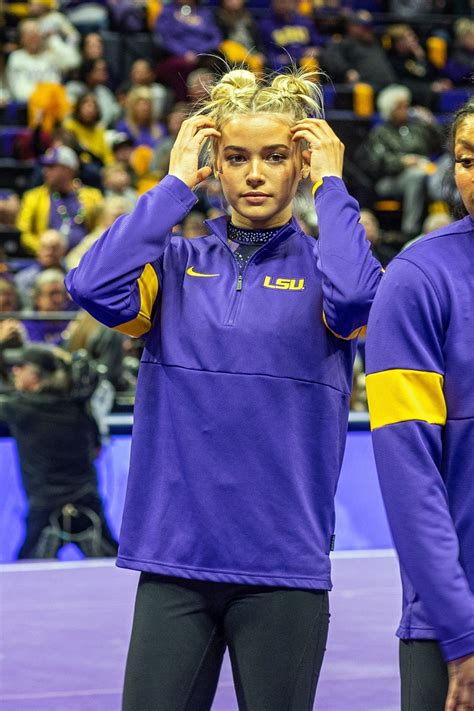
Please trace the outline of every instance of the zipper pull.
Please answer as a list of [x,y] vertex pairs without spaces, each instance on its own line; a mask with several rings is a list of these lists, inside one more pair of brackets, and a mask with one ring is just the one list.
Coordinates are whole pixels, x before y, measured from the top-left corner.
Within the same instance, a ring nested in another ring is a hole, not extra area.
[[242,274],[239,274],[237,281],[236,287],[236,291],[241,291],[242,289],[242,280],[243,282]]

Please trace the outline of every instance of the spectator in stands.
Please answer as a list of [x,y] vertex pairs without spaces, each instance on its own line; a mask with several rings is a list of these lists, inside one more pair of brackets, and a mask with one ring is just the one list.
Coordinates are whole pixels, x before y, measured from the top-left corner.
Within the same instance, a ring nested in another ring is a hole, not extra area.
[[272,70],[279,70],[295,62],[312,71],[317,68],[316,60],[323,42],[312,21],[300,14],[297,10],[297,0],[272,0],[270,12],[259,22],[259,27],[262,45],[268,67]]
[[105,128],[117,121],[121,114],[121,109],[112,91],[108,88],[107,84],[109,80],[108,68],[105,60],[101,58],[87,60],[82,63],[79,74],[79,81],[71,81],[67,83],[66,88],[71,101],[75,102],[82,94],[87,92],[94,94],[100,109],[101,115],[101,123]]
[[53,34],[45,38],[42,34],[38,21],[29,19],[23,21],[20,25],[20,38],[21,48],[12,52],[8,58],[6,66],[6,78],[12,99],[21,102],[27,102],[39,82],[60,84],[65,73],[79,64],[80,58],[78,51],[75,47],[65,42],[58,36]]
[[388,4],[390,13],[407,18],[412,18],[418,15],[428,15],[432,13],[441,13],[445,11],[447,4],[446,0],[390,0]]
[[47,36],[56,35],[67,44],[75,48],[79,47],[80,39],[80,34],[65,14],[57,10],[57,4],[55,0],[30,0],[29,5],[29,16],[38,20],[38,25],[43,36]]
[[[14,318],[5,318],[0,321],[0,352],[2,348],[19,348],[26,342],[26,333],[21,321]],[[20,311],[20,306],[19,296],[12,277],[9,273],[0,274],[0,313],[4,314]],[[0,356],[0,390],[3,391],[8,383],[8,372],[3,363]]]
[[133,142],[134,147],[144,145],[154,149],[164,137],[164,128],[159,124],[154,109],[154,105],[152,92],[150,88],[143,86],[138,86],[130,90],[125,101],[125,118],[117,123],[116,128],[117,131],[127,134]]
[[371,244],[372,252],[377,259],[381,264],[384,269],[391,259],[396,255],[399,250],[397,247],[384,243],[383,236],[378,219],[372,211],[368,209],[361,209],[360,216],[360,223],[364,226],[367,238]]
[[252,72],[259,73],[264,69],[265,57],[261,50],[261,43],[257,24],[251,13],[245,9],[245,0],[220,0],[219,6],[215,12],[215,20],[223,38],[220,48],[227,60],[231,64],[245,64]]
[[157,119],[161,119],[165,115],[165,111],[168,101],[168,92],[164,86],[156,82],[154,73],[150,63],[147,59],[140,58],[134,61],[131,67],[130,74],[130,78],[125,82],[121,84],[117,92],[122,105],[125,103],[127,95],[133,88],[144,87],[149,89],[152,97],[154,114]]
[[128,213],[133,209],[123,196],[113,195],[108,197],[104,198],[97,210],[96,223],[94,229],[72,250],[68,254],[65,261],[68,270],[77,266],[81,258],[113,222],[121,215]]
[[455,32],[455,42],[453,50],[449,57],[446,68],[446,72],[455,85],[460,86],[473,85],[474,77],[474,19],[460,18],[456,22],[454,26]]
[[101,35],[97,32],[89,32],[83,36],[82,41],[82,52],[81,52],[83,61],[101,59],[106,59],[104,45]]
[[431,63],[415,32],[409,25],[401,23],[389,26],[387,34],[391,41],[391,45],[388,56],[398,80],[410,89],[415,103],[434,108],[432,94],[448,89],[452,86],[451,82]]
[[15,226],[20,207],[20,200],[17,194],[8,189],[0,189],[0,232],[5,229],[9,230]]
[[168,134],[155,150],[154,157],[152,162],[151,169],[161,177],[168,172],[170,154],[176,138],[183,122],[186,118],[189,112],[189,105],[185,102],[178,102],[173,107],[169,113],[167,119],[167,130]]
[[175,93],[175,98],[179,101],[186,101],[187,97],[185,81],[190,72],[209,61],[209,58],[199,57],[200,54],[216,54],[223,38],[216,24],[212,11],[208,8],[200,7],[198,0],[173,0],[169,4],[164,6],[157,19],[155,30],[158,36],[161,48],[167,52],[169,56],[159,62],[157,69],[157,76],[159,80],[172,87]]
[[[0,401],[0,418],[7,423],[17,443],[23,485],[27,496],[29,509],[26,521],[26,535],[18,555],[20,559],[54,557],[65,542],[75,541],[84,554],[91,557],[112,556],[116,554],[117,546],[106,520],[97,485],[97,477],[94,462],[101,445],[97,424],[90,413],[89,398],[83,393],[75,394],[71,376],[71,367],[68,354],[57,349],[29,345],[23,352],[13,368],[14,392],[2,395]],[[68,532],[73,534],[69,539]]]
[[321,65],[328,73],[333,81],[354,83],[361,82],[370,84],[377,90],[396,81],[396,75],[389,61],[387,56],[375,34],[372,15],[366,11],[362,10],[352,14],[347,18],[346,29],[346,35],[341,39],[333,40],[327,47],[321,57]]
[[200,102],[208,96],[210,87],[215,81],[215,75],[209,68],[199,68],[192,71],[188,76],[186,81],[188,102],[192,106]]
[[[81,44],[81,52],[82,62],[99,59],[103,59],[107,65],[108,80],[107,85],[112,91],[114,89],[117,83],[116,76],[114,69],[107,60],[104,43],[101,35],[97,32],[93,31],[94,32],[88,32],[82,37]],[[70,78],[73,79],[79,80],[79,72],[73,72]]]
[[137,198],[137,191],[131,187],[131,178],[129,173],[121,163],[115,163],[105,167],[102,171],[102,181],[105,197],[119,197],[123,199],[127,206],[127,211],[131,211],[135,205]]
[[443,132],[432,113],[424,107],[417,107],[414,112],[409,112],[411,97],[409,89],[401,85],[393,85],[383,90],[379,95],[377,104],[383,123],[372,129],[366,141],[357,152],[359,163],[365,166],[368,173],[375,181],[375,192],[381,197],[397,197],[403,199],[401,228],[407,240],[419,235],[426,206],[428,173],[437,169],[430,159],[431,155],[440,153],[443,145]]
[[108,25],[109,8],[108,7],[109,3],[105,0],[61,0],[61,10],[81,33],[83,36],[89,32],[98,32],[101,30],[107,29]]
[[2,273],[0,276],[0,313],[6,313],[15,312],[20,310],[20,300],[18,292],[13,279],[10,274]]
[[82,176],[86,183],[101,188],[100,173],[102,167],[113,162],[113,153],[107,142],[105,130],[101,122],[101,113],[96,97],[93,93],[86,93],[78,98],[72,115],[63,122],[64,128],[73,134],[80,148],[80,157],[83,168]]
[[64,285],[64,272],[56,268],[52,268],[39,272],[33,285],[32,298],[33,311],[44,316],[43,319],[24,318],[23,325],[26,331],[28,341],[36,343],[47,343],[53,345],[61,345],[64,340],[64,335],[70,319],[64,319],[58,320],[54,318],[47,319],[53,312],[62,312],[71,311],[71,316],[77,309],[73,302],[69,299]]
[[81,185],[77,179],[79,160],[73,150],[66,146],[58,146],[48,150],[42,158],[44,180],[43,184],[24,193],[16,227],[21,231],[21,242],[24,248],[35,255],[38,250],[40,235],[48,228],[57,229],[67,238],[69,249],[76,245],[92,227],[96,208],[103,198],[101,192],[94,188]]
[[28,266],[18,271],[15,275],[15,283],[19,291],[22,295],[23,305],[30,307],[32,304],[31,295],[38,274],[46,269],[54,268],[65,272],[64,264],[63,260],[66,253],[67,241],[64,235],[56,230],[52,229],[48,229],[40,236],[37,256],[35,261]]

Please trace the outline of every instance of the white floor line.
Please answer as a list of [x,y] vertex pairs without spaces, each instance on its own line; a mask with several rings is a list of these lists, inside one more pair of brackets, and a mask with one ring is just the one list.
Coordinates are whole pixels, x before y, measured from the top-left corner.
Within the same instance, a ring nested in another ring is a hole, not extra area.
[[361,559],[365,558],[369,559],[378,558],[392,558],[396,557],[396,553],[394,549],[371,549],[366,550],[357,550],[337,551],[331,552],[331,559]]
[[61,692],[59,691],[55,692],[35,693],[28,693],[24,694],[20,693],[4,694],[0,694],[0,701],[18,700],[49,699],[57,698],[84,697],[99,695],[121,694],[122,690],[119,688],[115,688],[111,689],[74,690]]
[[[57,561],[22,563],[16,563],[0,564],[0,573],[32,572],[54,570],[66,570],[90,568],[106,568],[115,566],[115,560],[107,558],[105,559],[99,559],[75,561]],[[356,559],[393,558],[397,556],[393,549],[379,549],[367,550],[362,550],[335,551],[331,553],[331,559]]]
[[32,572],[54,570],[65,570],[89,568],[102,568],[115,567],[115,559],[111,558],[94,559],[75,561],[55,561],[23,563],[16,563],[0,564],[0,573]]

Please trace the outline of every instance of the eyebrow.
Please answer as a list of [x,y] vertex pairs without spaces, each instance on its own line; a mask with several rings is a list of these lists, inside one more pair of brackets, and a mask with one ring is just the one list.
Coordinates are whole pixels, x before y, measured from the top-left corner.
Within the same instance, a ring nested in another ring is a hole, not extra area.
[[474,150],[474,144],[467,140],[463,139],[458,139],[460,140],[456,141],[456,146],[457,148],[459,143],[462,147],[465,147],[471,150]]
[[[265,146],[264,145],[263,150],[272,150],[284,148],[284,149],[288,149],[291,147],[286,144],[271,144],[273,145]],[[249,150],[247,148],[240,146],[233,145],[229,145],[224,147],[224,150],[232,150],[244,152],[246,152]]]

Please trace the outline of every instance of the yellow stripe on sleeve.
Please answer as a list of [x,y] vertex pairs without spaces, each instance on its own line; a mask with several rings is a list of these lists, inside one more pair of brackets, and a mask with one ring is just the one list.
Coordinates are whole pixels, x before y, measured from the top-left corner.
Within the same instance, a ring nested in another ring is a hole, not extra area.
[[362,326],[355,329],[352,333],[347,336],[343,336],[335,332],[328,324],[326,316],[323,310],[322,320],[324,324],[329,331],[333,335],[339,339],[349,341],[361,336],[365,335],[367,330],[367,326]]
[[314,184],[312,189],[312,193],[313,199],[315,196],[317,191],[323,184],[323,179],[321,178]]
[[444,377],[438,373],[418,370],[400,369],[394,369],[371,374],[366,377],[366,385],[369,407],[371,426],[372,430],[388,425],[406,421],[419,420],[424,421],[430,424],[442,425],[446,424],[447,410],[443,391]]
[[140,307],[138,315],[133,319],[123,324],[117,325],[114,329],[133,337],[138,337],[143,335],[150,329],[151,323],[151,313],[158,291],[158,281],[156,273],[151,264],[146,264],[138,280],[138,284],[140,296]]

